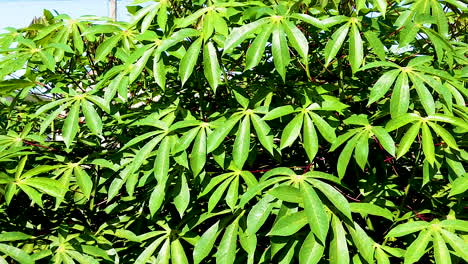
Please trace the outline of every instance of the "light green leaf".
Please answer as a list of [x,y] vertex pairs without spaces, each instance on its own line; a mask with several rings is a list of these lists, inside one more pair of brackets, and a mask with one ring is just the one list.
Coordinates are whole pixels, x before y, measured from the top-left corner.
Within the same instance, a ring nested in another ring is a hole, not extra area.
[[357,163],[362,170],[364,170],[367,162],[368,161],[369,147],[369,140],[368,133],[364,132],[360,136],[356,144],[354,152],[355,154],[355,158]]
[[288,39],[291,44],[291,45],[298,53],[303,59],[305,61],[307,61],[308,52],[309,48],[309,43],[305,36],[304,35],[296,26],[293,22],[285,20],[282,24],[284,32],[287,34]]
[[147,262],[159,246],[165,238],[166,237],[159,237],[159,238],[153,241],[150,245],[146,247],[143,251],[138,257],[135,261],[135,264],[143,264],[147,263]]
[[386,236],[387,237],[399,237],[416,232],[429,227],[431,225],[427,222],[421,221],[415,221],[413,222],[409,222],[402,224],[399,225],[393,228]]
[[433,233],[432,231],[433,241],[434,255],[436,263],[437,264],[451,264],[451,257],[448,249],[447,246],[440,233],[436,231],[434,231]]
[[[372,31],[367,31],[363,33],[369,45],[372,49],[375,54],[377,55],[380,60],[384,60],[386,59],[386,55],[385,48],[382,42],[376,33]],[[386,1],[384,0],[375,0],[378,1],[382,1],[386,3]]]
[[433,165],[435,161],[435,149],[431,131],[430,130],[426,122],[422,123],[422,144],[423,150],[425,157],[431,165]]
[[372,131],[382,147],[389,153],[393,156],[395,156],[395,144],[392,137],[388,134],[384,128],[379,126],[372,126]]
[[318,151],[319,147],[317,134],[312,121],[309,116],[310,115],[304,115],[303,134],[303,147],[305,150],[310,161],[313,161]]
[[263,147],[272,155],[273,155],[273,147],[274,149],[273,137],[270,133],[271,129],[266,122],[257,115],[253,114],[252,116],[251,114],[251,120],[255,130],[258,138]]
[[330,263],[339,264],[346,264],[350,263],[349,254],[345,233],[345,231],[339,219],[334,215],[332,221],[333,237],[329,247]]
[[167,135],[161,142],[157,152],[155,161],[154,162],[154,175],[159,184],[160,183],[164,183],[167,181],[169,168],[170,148],[170,139]]
[[397,158],[399,158],[406,154],[410,148],[419,132],[419,130],[421,126],[421,122],[417,122],[411,126],[402,138],[399,145],[397,152]]
[[198,38],[198,39],[194,41],[188,49],[184,56],[180,62],[179,71],[179,76],[181,80],[183,86],[188,79],[192,73],[196,65],[200,51],[203,40],[202,38]]
[[22,264],[34,264],[35,262],[33,258],[24,251],[21,249],[5,244],[0,243],[0,251],[9,256],[13,259],[17,261]]
[[107,39],[99,45],[96,51],[95,56],[95,61],[97,62],[101,61],[114,49],[121,38],[122,35],[115,35]]
[[102,134],[102,121],[99,115],[90,102],[86,100],[82,100],[81,102],[81,106],[83,113],[85,117],[86,124],[93,134],[100,135]]
[[369,98],[368,106],[373,103],[382,98],[387,92],[400,72],[400,70],[396,69],[395,70],[391,70],[383,74],[374,85],[371,89],[370,95]]
[[180,239],[178,239],[171,242],[171,247],[170,251],[171,259],[171,263],[176,264],[187,264],[189,263],[183,247],[181,243],[180,244]]
[[347,168],[354,149],[355,149],[356,146],[359,138],[359,134],[358,134],[348,141],[338,157],[337,167],[338,173],[339,178],[342,179],[344,176]]
[[324,139],[331,143],[336,139],[335,129],[328,124],[322,117],[317,114],[313,112],[309,112],[309,114],[313,121],[315,125]]
[[303,242],[299,252],[299,263],[315,264],[319,262],[322,258],[324,254],[324,246],[319,243],[315,240],[315,236],[313,232],[310,232],[306,238]]
[[246,233],[252,234],[256,234],[261,227],[265,222],[269,216],[273,206],[271,203],[273,201],[273,197],[269,195],[265,195],[257,204],[254,205],[247,216],[247,226]]
[[227,227],[221,240],[216,254],[216,264],[233,264],[235,260],[236,254],[237,235],[239,224],[237,219]]
[[300,211],[282,217],[276,222],[269,233],[270,236],[290,236],[296,233],[306,225],[307,225],[308,221],[306,213],[304,211]]
[[207,257],[210,252],[212,249],[216,239],[218,235],[219,221],[217,221],[217,222],[204,232],[203,234],[195,245],[194,249],[193,254],[194,263],[197,264],[201,263],[202,260]]
[[393,221],[394,216],[393,215],[389,210],[381,207],[374,204],[368,203],[360,202],[358,203],[350,203],[350,210],[355,213],[358,213],[366,215],[368,214],[380,216],[385,218],[391,221]]
[[246,115],[240,124],[233,147],[233,159],[235,163],[238,168],[242,168],[249,155],[250,143],[250,119],[248,115]]
[[33,177],[35,178],[30,178],[22,180],[21,183],[25,184],[40,190],[41,191],[47,194],[57,198],[62,198],[67,190],[64,189],[58,181],[53,179],[41,177]]
[[334,188],[330,185],[319,180],[311,179],[307,180],[316,188],[325,195],[330,202],[345,216],[351,221],[352,219],[350,206],[348,202],[344,196]]
[[275,68],[285,82],[286,74],[286,68],[289,64],[290,60],[289,48],[287,44],[286,36],[281,28],[279,23],[275,25],[272,34],[272,50],[273,60]]
[[204,74],[213,90],[216,94],[216,88],[218,87],[220,78],[221,76],[221,69],[219,65],[216,49],[211,41],[210,41],[205,44],[203,52],[203,60]]
[[349,59],[353,73],[358,71],[362,63],[364,54],[363,44],[359,29],[355,23],[353,23],[351,27],[351,29],[349,39]]
[[81,190],[86,198],[89,199],[93,188],[93,182],[91,178],[85,170],[84,170],[78,165],[73,168],[75,177],[76,177],[76,181]]
[[323,244],[325,243],[329,227],[329,219],[324,207],[324,205],[314,190],[308,183],[302,182],[300,186],[304,205],[304,210],[306,214],[309,225],[311,230],[322,243]]
[[336,55],[341,47],[348,33],[350,27],[349,23],[346,23],[336,30],[331,37],[331,38],[326,45],[324,52],[325,60],[325,65],[328,66],[332,60],[336,57]]
[[468,244],[460,237],[453,233],[443,229],[440,232],[445,241],[450,244],[450,245],[455,251],[458,255],[466,261],[468,261]]
[[431,239],[431,232],[427,230],[422,230],[419,234],[417,238],[413,241],[407,249],[405,254],[404,257],[404,264],[411,264],[416,262],[424,255],[426,247]]
[[80,101],[76,101],[70,109],[63,125],[62,132],[63,130],[63,139],[68,149],[69,148],[71,147],[72,142],[76,135],[78,131],[79,123],[78,125],[79,119],[79,118]]
[[303,121],[303,113],[296,115],[286,126],[283,131],[281,137],[280,149],[283,149],[287,147],[291,146],[298,136],[299,136]]
[[392,96],[390,102],[390,111],[392,118],[396,117],[407,112],[409,107],[410,99],[410,94],[407,74],[403,72],[398,77],[396,81]]
[[247,50],[246,57],[246,65],[245,70],[251,69],[252,68],[258,65],[262,57],[269,38],[273,29],[273,24],[267,24],[262,27],[262,29],[256,37],[250,46]]
[[257,21],[245,25],[234,29],[231,33],[226,39],[224,43],[224,49],[223,54],[228,53],[229,53],[237,46],[243,41],[250,36],[250,34],[257,30],[258,28],[267,23],[271,20],[267,18],[262,18],[264,19],[255,20]]
[[165,191],[165,184],[164,182],[162,183],[158,183],[154,189],[153,190],[150,197],[148,207],[149,205],[150,213],[153,217],[155,214],[160,208],[164,200],[166,192]]

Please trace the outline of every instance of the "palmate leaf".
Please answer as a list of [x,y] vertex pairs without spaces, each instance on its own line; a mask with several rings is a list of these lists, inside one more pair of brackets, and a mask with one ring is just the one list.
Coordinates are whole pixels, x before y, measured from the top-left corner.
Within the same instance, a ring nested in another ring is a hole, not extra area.
[[308,222],[312,231],[321,242],[325,244],[325,242],[329,227],[329,217],[324,209],[324,205],[314,190],[310,185],[306,183],[302,183],[301,186],[302,197],[304,204],[304,210],[307,217]]
[[258,65],[264,53],[265,48],[267,44],[268,39],[269,39],[274,26],[273,24],[267,24],[262,27],[262,29],[260,32],[256,37],[250,46],[247,50],[246,57],[246,64],[245,69],[247,70],[252,68]]
[[278,21],[274,26],[272,34],[272,51],[275,68],[285,82],[286,74],[286,68],[290,61],[289,48],[287,44],[286,36],[281,28],[281,25]]
[[350,24],[346,23],[336,30],[331,37],[330,41],[327,44],[324,51],[325,61],[325,65],[329,65],[330,62],[335,58],[345,39],[348,33],[350,28]]
[[201,48],[203,40],[202,38],[199,38],[193,42],[190,46],[182,59],[180,63],[179,72],[179,76],[183,86],[192,73],[197,62],[198,58]]

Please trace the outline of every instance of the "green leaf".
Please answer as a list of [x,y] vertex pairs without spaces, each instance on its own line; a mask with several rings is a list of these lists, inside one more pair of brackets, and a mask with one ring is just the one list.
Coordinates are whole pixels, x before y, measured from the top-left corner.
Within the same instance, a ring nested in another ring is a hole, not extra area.
[[159,246],[165,238],[166,237],[159,237],[159,238],[153,241],[150,245],[146,247],[143,251],[138,257],[135,261],[135,264],[143,264],[147,263],[147,262]]
[[268,121],[268,120],[272,120],[283,116],[288,115],[294,112],[295,111],[293,107],[290,105],[285,105],[273,109],[266,114],[262,119]]
[[233,147],[233,159],[235,163],[238,168],[242,168],[249,155],[250,143],[250,119],[248,115],[246,115],[240,124]]
[[408,247],[404,256],[404,263],[407,264],[411,264],[416,262],[424,255],[426,247],[431,239],[431,232],[427,230],[422,230],[419,234],[417,238]]
[[165,197],[165,183],[158,183],[154,189],[153,190],[150,197],[148,207],[149,205],[150,213],[153,217],[155,214],[161,207]]
[[447,145],[451,148],[458,149],[458,146],[455,139],[450,132],[449,132],[441,126],[435,123],[431,122],[427,122],[428,125],[433,129],[436,134],[442,138]]
[[183,247],[181,243],[180,244],[180,239],[178,239],[171,242],[171,247],[170,251],[171,259],[171,263],[176,264],[187,264],[189,263]]
[[311,179],[307,181],[311,181],[309,182],[313,184],[313,186],[322,192],[333,205],[345,216],[351,221],[352,220],[351,211],[349,204],[344,196],[334,188],[330,185],[321,181],[313,179]]
[[279,23],[275,25],[272,34],[272,50],[273,60],[275,68],[285,82],[286,74],[286,68],[289,63],[290,59],[289,48],[287,44],[286,36],[281,28]]
[[250,46],[247,50],[246,57],[246,63],[245,70],[251,69],[252,68],[258,65],[262,57],[269,38],[273,29],[273,24],[268,24],[264,26],[263,26],[261,31],[260,32],[256,37]]
[[452,196],[464,193],[467,189],[468,191],[468,177],[467,176],[456,178],[451,185],[451,190],[449,196]]
[[382,98],[387,92],[388,91],[398,75],[399,75],[400,71],[399,69],[394,69],[396,70],[391,70],[383,74],[374,85],[371,89],[370,95],[369,97],[368,106]]
[[3,232],[1,233],[0,234],[0,242],[13,241],[23,240],[27,240],[32,238],[32,236],[21,232]]
[[435,103],[431,93],[429,91],[422,81],[416,76],[412,76],[415,74],[410,74],[410,77],[413,83],[419,97],[420,101],[424,108],[428,116],[429,115],[433,115],[435,112]]
[[180,62],[179,71],[179,76],[181,80],[183,86],[188,79],[192,73],[196,65],[201,48],[201,47],[203,40],[202,38],[199,38],[193,42],[188,49],[184,56]]
[[148,49],[147,48],[151,45],[147,45],[144,49],[147,49],[139,59],[137,61],[133,66],[133,67],[130,72],[128,78],[129,83],[131,84],[139,77],[147,63],[155,48],[156,47],[153,47]]
[[73,168],[76,179],[76,181],[81,190],[86,198],[88,199],[90,198],[93,187],[93,182],[91,178],[86,171],[82,169],[79,165],[78,165]]
[[358,203],[350,203],[350,210],[355,213],[365,214],[366,215],[368,214],[380,216],[385,218],[391,221],[393,221],[394,216],[393,215],[389,210],[381,207],[374,204],[368,203],[360,202]]
[[386,131],[383,127],[377,126],[373,126],[372,128],[372,132],[378,140],[381,146],[389,153],[393,156],[395,156],[395,144],[392,138]]
[[440,226],[447,229],[453,229],[464,232],[468,232],[468,222],[463,220],[460,220],[452,219],[450,220],[445,220],[440,223]]
[[365,133],[362,133],[357,141],[354,152],[356,161],[362,170],[364,170],[367,162],[368,161],[369,147],[368,143],[369,139],[368,137],[368,133],[364,132]]
[[238,198],[239,184],[239,177],[234,177],[232,181],[231,182],[226,194],[225,201],[226,199],[226,204],[233,210],[235,209]]
[[218,221],[208,229],[205,231],[196,244],[193,251],[193,255],[194,263],[197,264],[201,263],[202,260],[207,257],[210,252],[212,249],[216,239],[218,235],[219,221]]
[[439,232],[435,231],[436,232],[432,232],[433,238],[434,257],[437,264],[452,264],[451,259],[449,251],[445,242],[441,236]]
[[363,59],[363,54],[364,52],[362,39],[360,35],[360,31],[355,23],[353,23],[351,27],[351,29],[349,39],[349,59],[353,73],[358,71],[362,63]]
[[435,159],[435,150],[434,143],[432,138],[432,134],[426,122],[425,122],[423,123],[422,124],[422,144],[423,150],[425,157],[431,165],[434,165]]
[[154,175],[159,184],[160,183],[164,183],[167,181],[170,164],[169,160],[170,156],[170,138],[166,136],[161,142],[157,152],[156,158],[154,162]]
[[419,130],[421,126],[421,122],[417,122],[411,126],[402,138],[399,145],[397,152],[397,158],[399,158],[406,154],[410,148],[419,132]]
[[179,176],[178,188],[179,192],[178,192],[176,197],[174,197],[174,204],[181,217],[183,216],[186,209],[187,209],[190,202],[190,193],[189,186],[187,182],[186,176],[187,175],[183,174]]
[[140,149],[135,156],[132,163],[130,164],[131,168],[130,173],[136,172],[139,169],[143,163],[159,142],[163,139],[164,135],[160,135],[153,138]]
[[207,142],[207,153],[211,153],[212,152],[224,141],[226,137],[241,117],[242,116],[232,116],[220,126],[215,129],[208,137]]
[[81,106],[83,113],[85,117],[86,124],[93,134],[100,135],[102,134],[102,121],[98,114],[91,103],[90,102],[86,100],[82,100],[81,102]]
[[407,113],[408,114],[403,114],[395,118],[393,118],[386,124],[385,129],[388,132],[395,130],[401,127],[413,122],[421,119],[421,117],[419,115]]
[[308,219],[306,213],[303,211],[299,211],[279,218],[270,231],[268,235],[273,236],[290,236],[296,233],[301,229],[308,223]]
[[342,264],[346,264],[350,263],[349,254],[347,243],[345,235],[345,231],[339,219],[335,216],[333,216],[332,221],[333,237],[330,243],[329,250],[330,259],[330,263]]
[[197,126],[184,133],[177,142],[177,143],[172,151],[173,154],[183,151],[188,149],[189,146],[193,141],[198,134],[199,134],[200,126]]
[[237,219],[227,227],[221,240],[216,254],[216,263],[229,264],[233,264],[235,260],[236,254],[237,234],[239,226]]
[[310,119],[309,115],[304,115],[303,134],[303,146],[305,150],[310,161],[313,161],[318,151],[319,147],[317,134],[311,119]]
[[283,131],[281,137],[280,149],[283,149],[287,147],[291,146],[298,136],[299,136],[303,121],[303,113],[296,115],[286,126]]
[[393,228],[386,236],[387,237],[399,237],[416,232],[429,227],[431,225],[427,222],[421,221],[415,221],[413,222],[409,222],[402,224],[399,225]]
[[265,19],[260,19],[256,21],[245,25],[234,29],[231,33],[226,39],[224,43],[224,49],[223,54],[229,53],[237,46],[243,41],[250,36],[250,34],[257,30],[259,28],[263,25],[271,21],[269,20],[271,19],[263,18]]
[[155,55],[153,59],[153,74],[155,81],[163,91],[166,87],[166,67],[163,60],[159,55]]
[[280,200],[293,203],[302,203],[302,199],[300,190],[298,188],[288,185],[281,185],[279,186],[274,188],[269,191],[268,190],[268,194]]
[[409,89],[408,78],[407,74],[403,72],[398,77],[396,81],[392,96],[390,102],[390,111],[392,118],[396,117],[407,112],[409,107],[410,99],[410,94]]
[[453,233],[443,229],[441,230],[440,231],[442,236],[446,242],[450,244],[450,245],[455,251],[458,255],[466,261],[468,261],[468,246],[466,242],[460,237]]
[[208,202],[208,211],[211,212],[216,206],[227,188],[234,177],[230,177],[221,184],[216,189],[211,195]]
[[309,112],[309,114],[313,121],[315,125],[324,139],[331,143],[336,139],[335,129],[328,124],[322,117],[317,114],[313,112]]
[[247,216],[247,226],[246,233],[252,234],[256,234],[261,227],[265,222],[269,216],[273,206],[271,202],[273,201],[273,197],[269,195],[265,195],[258,203],[253,206],[252,207],[248,215]]
[[221,69],[219,65],[216,49],[211,41],[209,41],[209,42],[205,44],[203,52],[203,60],[204,74],[213,90],[216,94],[216,88],[218,87],[220,78],[221,76]]
[[357,135],[347,142],[345,146],[341,152],[338,158],[337,166],[338,174],[338,175],[341,180],[344,176],[348,166],[350,159],[359,139],[359,134],[357,134]]
[[341,47],[348,33],[350,27],[349,23],[346,23],[336,30],[331,37],[331,38],[326,45],[324,52],[325,60],[325,65],[328,66],[332,60],[336,57],[336,55]]
[[13,259],[17,261],[22,264],[31,264],[35,263],[34,259],[24,251],[21,249],[8,245],[0,243],[0,251],[9,256]]
[[324,246],[323,246],[315,240],[315,236],[313,232],[310,232],[303,242],[299,252],[299,263],[315,264],[319,262],[322,258],[324,254]]
[[70,109],[63,125],[62,132],[63,130],[63,139],[65,143],[67,148],[70,148],[72,142],[76,135],[78,131],[79,123],[78,125],[79,119],[79,118],[80,101],[76,101]]
[[[373,51],[378,57],[381,61],[386,59],[386,55],[385,48],[382,42],[376,33],[372,31],[367,31],[363,33],[366,39]],[[384,0],[376,0],[374,1],[383,2],[387,2]]]
[[291,45],[298,53],[303,59],[305,61],[307,61],[308,52],[309,48],[309,43],[305,36],[304,35],[296,26],[293,22],[285,20],[282,24],[283,25],[283,29],[286,34]]
[[316,193],[310,185],[302,181],[301,185],[301,189],[302,197],[304,205],[304,210],[306,214],[309,225],[311,230],[322,243],[323,244],[325,243],[328,231],[329,225],[329,219],[324,207],[324,205]]
[[38,177],[33,177],[35,178],[30,178],[22,180],[21,183],[25,184],[40,190],[41,191],[47,194],[57,198],[62,198],[67,190],[64,190],[60,183],[56,180],[48,178]]
[[273,137],[270,133],[271,129],[265,121],[261,119],[258,115],[254,114],[252,115],[251,116],[251,120],[255,130],[258,138],[263,147],[272,155],[273,155],[273,147],[274,149]]
[[121,38],[121,35],[115,35],[111,37],[110,37],[100,44],[96,50],[95,57],[95,61],[97,62],[101,61],[114,49]]

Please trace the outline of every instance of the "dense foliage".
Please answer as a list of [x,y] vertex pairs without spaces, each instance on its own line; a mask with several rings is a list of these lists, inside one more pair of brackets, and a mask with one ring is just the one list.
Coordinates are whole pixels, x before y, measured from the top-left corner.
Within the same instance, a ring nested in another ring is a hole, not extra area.
[[140,1],[127,8],[132,15],[131,22],[115,22],[105,18],[86,16],[75,19],[47,11],[28,28],[10,29],[0,36],[0,255],[0,263],[240,263],[465,263],[468,259],[468,225],[466,212],[468,111],[466,106],[468,73],[467,4],[456,0],[357,1],[278,1],[176,0]]

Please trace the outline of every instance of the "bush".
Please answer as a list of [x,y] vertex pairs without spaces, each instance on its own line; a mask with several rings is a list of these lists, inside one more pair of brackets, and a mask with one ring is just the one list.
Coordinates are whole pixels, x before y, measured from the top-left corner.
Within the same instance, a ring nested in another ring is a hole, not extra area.
[[461,263],[468,261],[466,209],[468,112],[466,107],[468,71],[465,4],[456,0],[434,1],[287,1],[139,1],[127,8],[132,15],[131,22],[115,22],[105,18],[86,16],[75,19],[45,11],[43,17],[25,29],[10,29],[0,37],[0,202],[0,262],[39,263],[338,263]]

